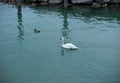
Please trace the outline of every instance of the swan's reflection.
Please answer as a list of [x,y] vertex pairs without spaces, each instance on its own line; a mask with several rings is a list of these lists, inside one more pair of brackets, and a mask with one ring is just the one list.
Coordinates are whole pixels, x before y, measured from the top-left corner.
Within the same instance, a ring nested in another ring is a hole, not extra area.
[[61,55],[64,56],[64,48],[61,47]]
[[18,21],[16,22],[18,22],[17,26],[19,33],[17,39],[18,37],[18,41],[20,46],[20,56],[21,54],[22,42],[24,39],[24,28],[22,22],[22,12],[21,14],[22,11],[21,6],[18,6],[17,8],[18,10],[17,15]]
[[69,24],[67,20],[68,16],[68,12],[67,9],[64,9],[62,12],[63,18],[63,22],[62,35],[65,39],[69,39],[69,37],[68,36],[70,31],[68,27]]
[[[65,9],[64,8],[62,12],[63,18],[63,27],[61,31],[62,31],[62,35],[65,39],[66,40],[70,39],[69,38],[69,34],[70,30],[68,27],[69,24],[67,20],[68,16],[68,12],[66,8]],[[64,55],[64,50],[65,49],[61,48],[61,55]]]

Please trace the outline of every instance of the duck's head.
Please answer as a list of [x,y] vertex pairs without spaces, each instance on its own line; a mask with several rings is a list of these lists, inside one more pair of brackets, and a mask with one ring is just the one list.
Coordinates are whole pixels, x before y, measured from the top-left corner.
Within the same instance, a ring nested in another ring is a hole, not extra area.
[[33,30],[36,31],[36,29]]

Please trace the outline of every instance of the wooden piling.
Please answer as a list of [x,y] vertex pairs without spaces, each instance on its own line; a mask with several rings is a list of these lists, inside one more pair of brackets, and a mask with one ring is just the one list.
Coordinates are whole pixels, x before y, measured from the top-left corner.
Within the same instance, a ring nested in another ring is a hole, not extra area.
[[22,4],[22,0],[17,0],[17,6],[21,6]]
[[64,6],[65,8],[68,7],[68,0],[64,0]]

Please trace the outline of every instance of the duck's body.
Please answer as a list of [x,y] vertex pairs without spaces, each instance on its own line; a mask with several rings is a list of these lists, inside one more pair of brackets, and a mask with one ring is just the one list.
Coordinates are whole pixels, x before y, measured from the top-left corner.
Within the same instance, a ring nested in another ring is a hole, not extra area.
[[40,31],[41,30],[34,29],[34,31],[35,33],[39,33]]
[[64,38],[62,36],[61,40],[62,38],[62,45],[61,46],[66,49],[74,49],[72,50],[78,49],[78,47],[71,43],[68,43],[64,44]]

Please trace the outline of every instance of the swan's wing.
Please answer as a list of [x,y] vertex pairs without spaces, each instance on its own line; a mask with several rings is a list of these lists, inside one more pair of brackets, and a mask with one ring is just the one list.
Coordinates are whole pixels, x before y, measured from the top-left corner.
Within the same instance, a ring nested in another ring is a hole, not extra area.
[[73,49],[78,49],[78,47],[71,43],[72,50]]
[[66,45],[65,43],[63,47],[69,49],[77,49],[79,48],[74,45],[75,44],[70,43],[66,43]]
[[71,44],[67,44],[69,43],[62,45],[62,47],[67,49],[71,49]]

